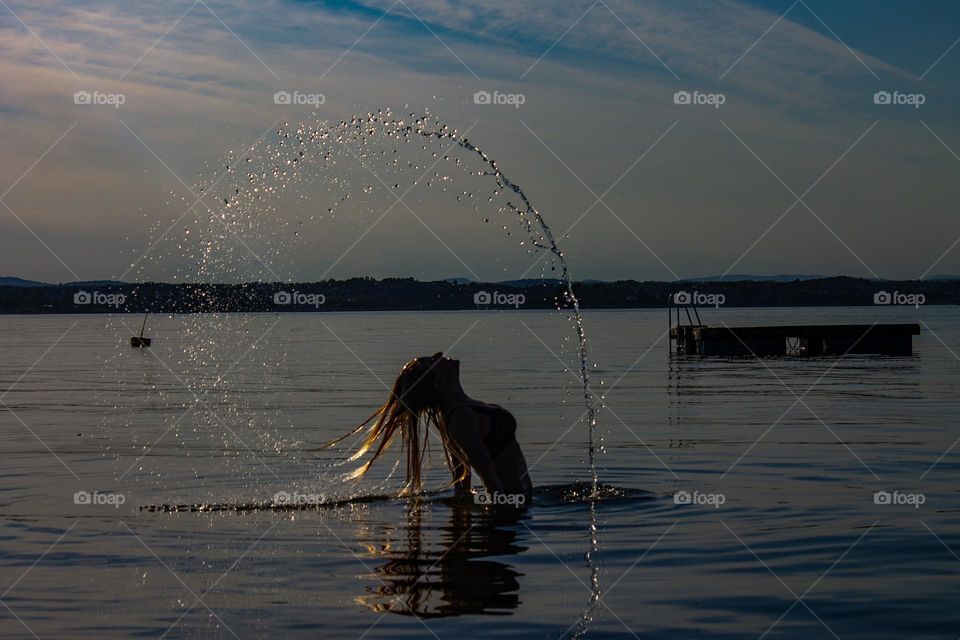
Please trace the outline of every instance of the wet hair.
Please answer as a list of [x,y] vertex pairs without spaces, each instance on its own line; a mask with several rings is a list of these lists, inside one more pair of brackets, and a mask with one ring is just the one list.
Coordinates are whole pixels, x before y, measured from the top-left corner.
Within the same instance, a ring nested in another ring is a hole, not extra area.
[[356,461],[370,451],[374,451],[371,458],[346,477],[350,479],[359,479],[381,458],[399,432],[401,436],[402,452],[406,459],[406,485],[400,495],[418,494],[422,489],[422,471],[429,448],[428,425],[433,422],[441,441],[445,460],[452,473],[457,469],[456,460],[464,461],[459,467],[460,473],[452,479],[454,483],[465,479],[470,471],[466,455],[448,436],[439,396],[435,386],[436,376],[434,368],[442,354],[438,353],[433,356],[415,358],[404,365],[394,383],[387,401],[362,423],[348,433],[326,445],[331,446],[369,426],[361,446],[347,461]]

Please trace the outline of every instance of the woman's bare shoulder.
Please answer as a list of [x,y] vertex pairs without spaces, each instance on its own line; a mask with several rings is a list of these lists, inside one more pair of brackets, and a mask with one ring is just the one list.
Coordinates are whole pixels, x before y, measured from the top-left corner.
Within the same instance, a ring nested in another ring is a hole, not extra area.
[[467,407],[476,410],[482,411],[487,410],[496,410],[503,409],[502,405],[471,399],[462,404],[456,408]]
[[483,410],[489,407],[484,403],[479,403],[476,401],[471,401],[457,407],[446,416],[446,424],[448,431],[454,434],[460,432],[467,431],[474,433],[478,432],[483,436],[487,430],[486,421],[483,417]]

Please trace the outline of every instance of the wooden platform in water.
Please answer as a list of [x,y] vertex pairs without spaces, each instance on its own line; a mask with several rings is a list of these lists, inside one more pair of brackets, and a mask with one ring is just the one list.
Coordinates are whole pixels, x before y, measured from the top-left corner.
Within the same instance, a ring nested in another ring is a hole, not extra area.
[[846,354],[867,354],[901,356],[912,356],[912,337],[920,334],[920,324],[847,324],[843,325],[809,325],[734,327],[711,327],[700,325],[672,326],[670,334],[671,340],[676,342],[675,353],[682,355],[724,356],[838,356]]

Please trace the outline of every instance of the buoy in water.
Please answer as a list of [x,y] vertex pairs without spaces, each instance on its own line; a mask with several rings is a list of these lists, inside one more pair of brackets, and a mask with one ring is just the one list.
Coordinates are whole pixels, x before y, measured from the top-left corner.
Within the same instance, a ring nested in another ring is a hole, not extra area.
[[144,337],[145,326],[148,314],[145,314],[141,329],[140,336],[131,336],[130,341],[131,347],[138,348],[147,348],[151,346],[151,338]]

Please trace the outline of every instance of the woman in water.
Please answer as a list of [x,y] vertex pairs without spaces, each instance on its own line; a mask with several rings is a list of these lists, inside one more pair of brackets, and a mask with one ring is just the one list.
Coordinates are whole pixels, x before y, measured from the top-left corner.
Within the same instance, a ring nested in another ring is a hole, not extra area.
[[421,472],[427,448],[429,423],[433,423],[443,446],[445,460],[453,476],[453,485],[457,496],[463,497],[471,494],[471,468],[478,474],[487,492],[496,504],[523,505],[532,494],[532,486],[524,456],[515,436],[516,420],[505,408],[471,399],[462,388],[459,376],[459,361],[438,354],[428,357],[417,357],[404,365],[386,402],[370,417],[349,433],[327,445],[332,445],[356,433],[372,422],[360,448],[349,460],[357,460],[370,450],[374,450],[373,457],[349,476],[354,479],[363,476],[382,455],[399,431],[406,459],[406,493],[418,493],[422,488]]

